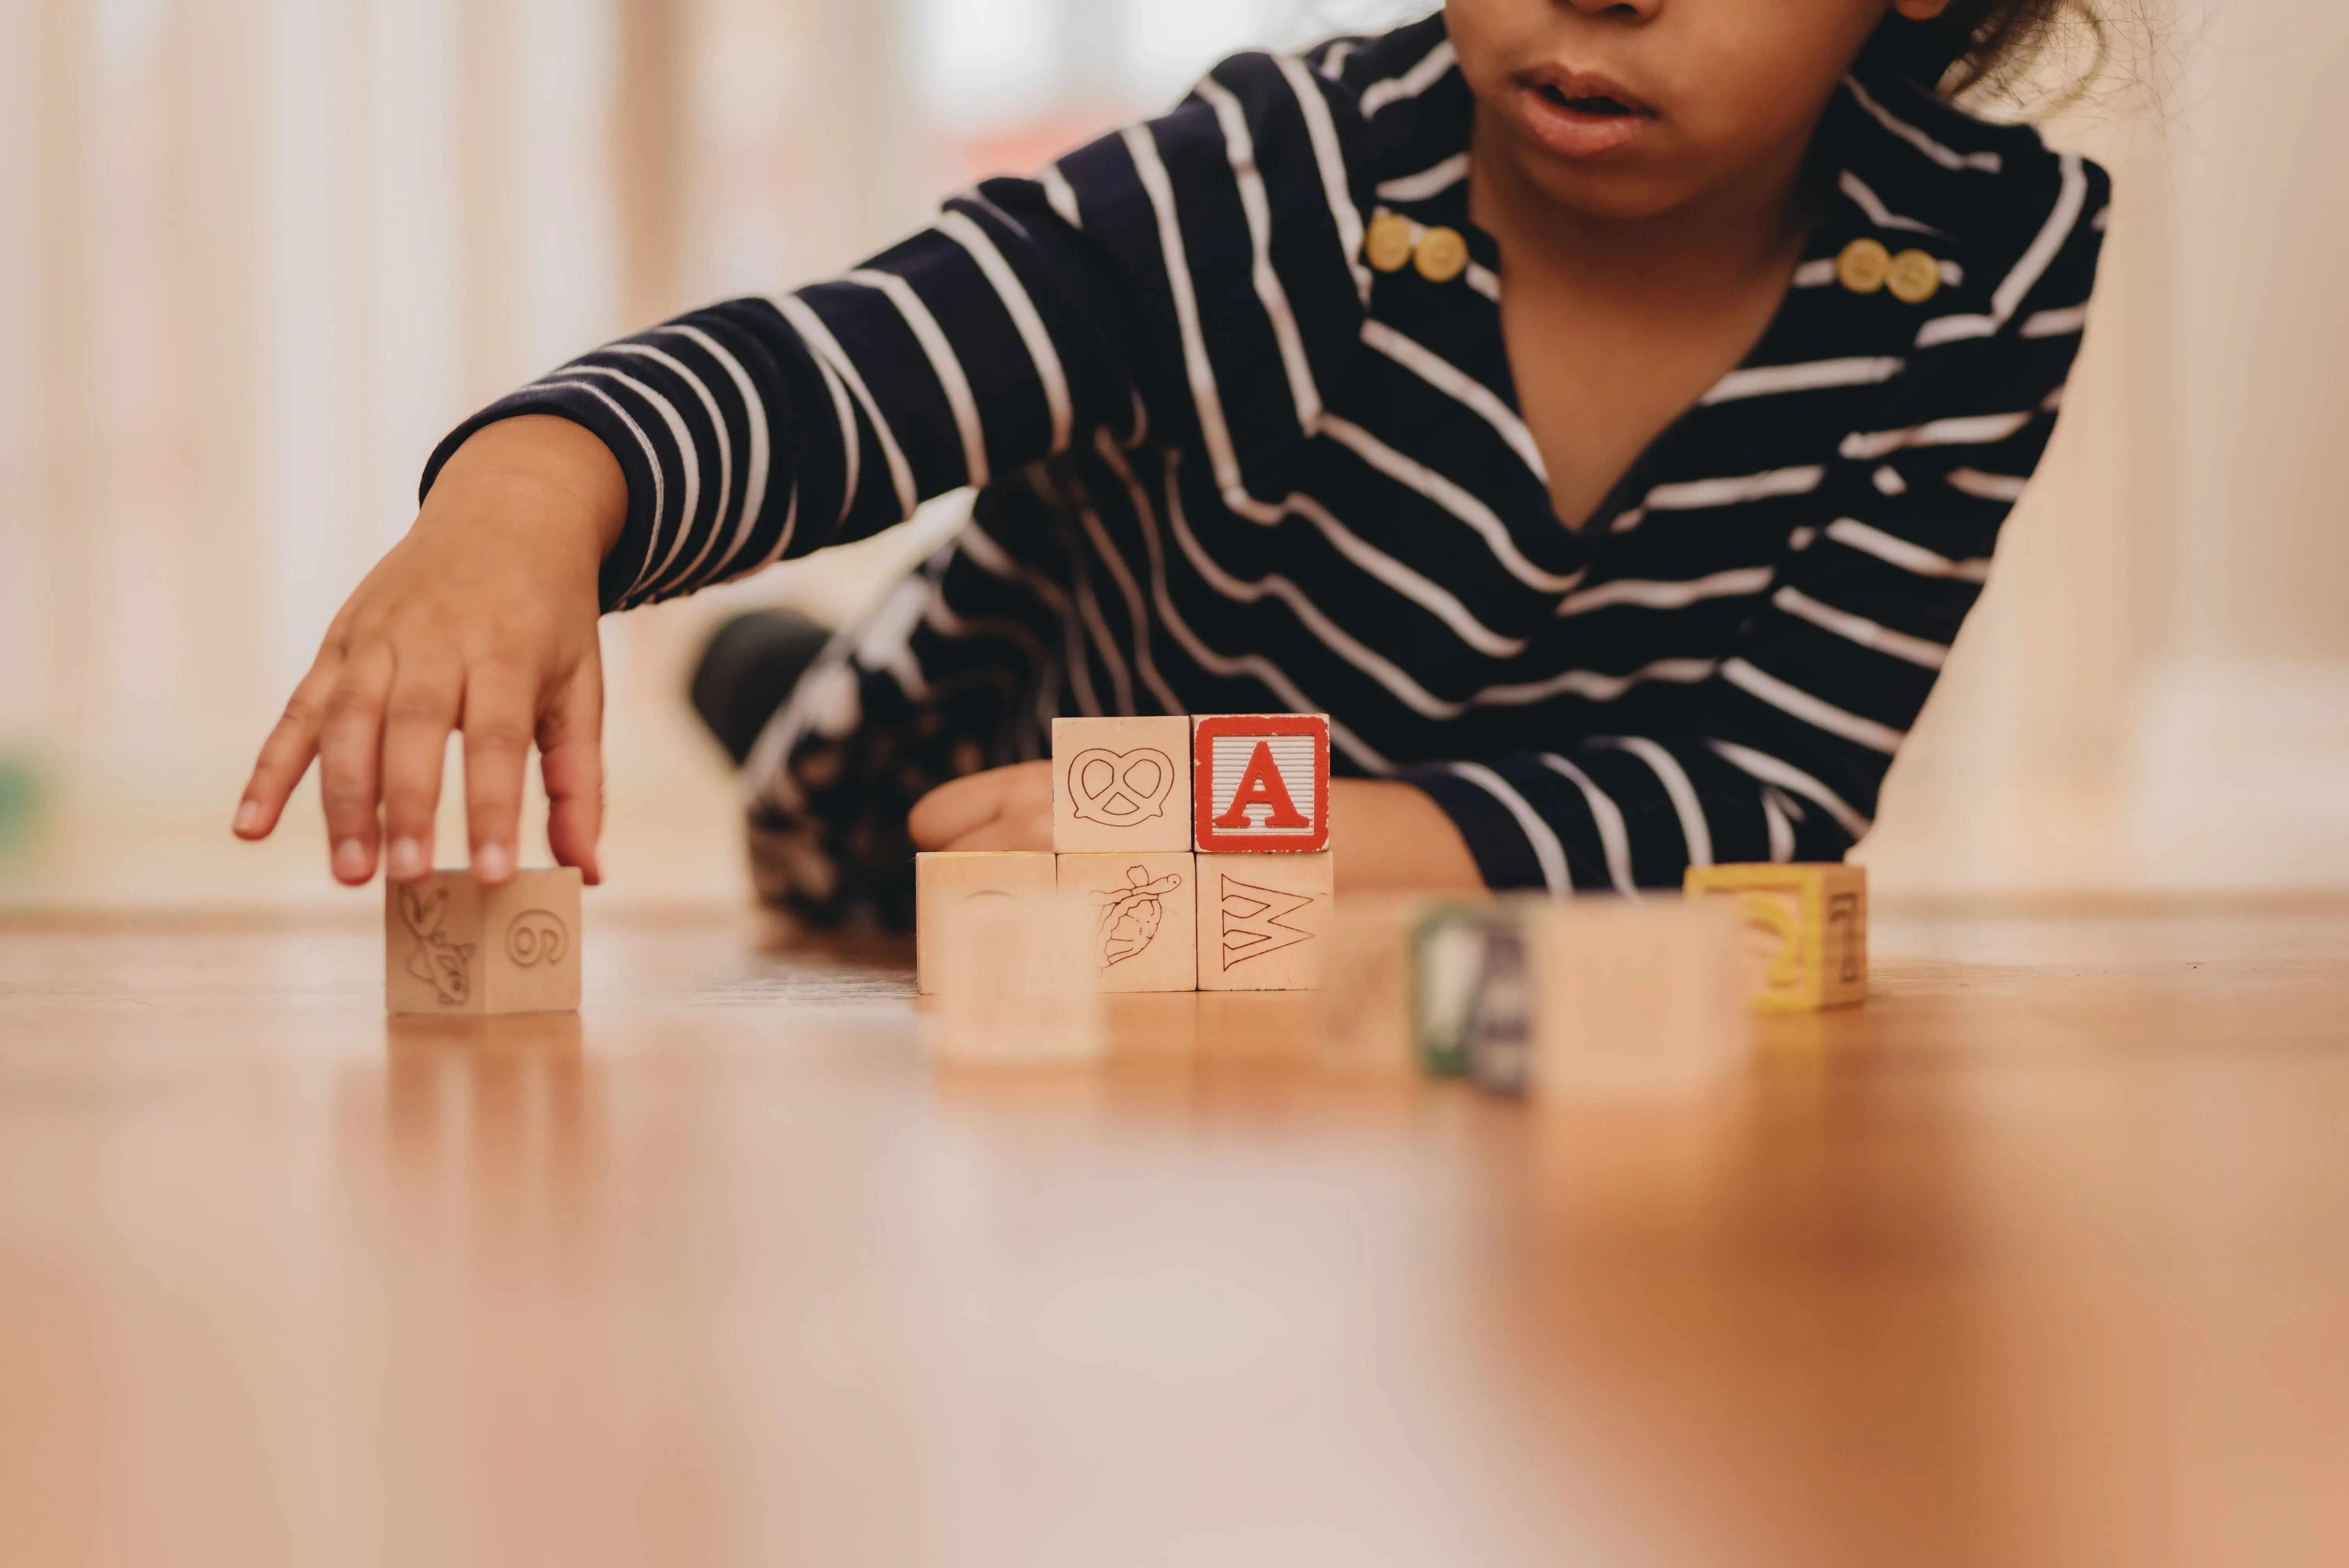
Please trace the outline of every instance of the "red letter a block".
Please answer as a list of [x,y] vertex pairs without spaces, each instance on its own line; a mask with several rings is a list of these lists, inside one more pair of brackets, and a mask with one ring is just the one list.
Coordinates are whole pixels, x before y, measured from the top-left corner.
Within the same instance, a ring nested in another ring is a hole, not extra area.
[[1330,761],[1329,725],[1326,716],[1208,716],[1195,720],[1194,743],[1195,848],[1201,853],[1280,851],[1315,853],[1327,848]]

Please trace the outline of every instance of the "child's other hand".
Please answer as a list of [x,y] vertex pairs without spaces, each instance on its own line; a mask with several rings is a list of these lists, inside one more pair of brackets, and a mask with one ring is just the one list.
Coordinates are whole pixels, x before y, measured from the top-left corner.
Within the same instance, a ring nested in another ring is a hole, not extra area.
[[907,821],[916,849],[926,851],[1050,851],[1053,849],[1051,763],[1040,760],[991,769],[951,781],[929,792],[914,808]]
[[318,760],[334,876],[348,885],[370,881],[384,841],[387,875],[411,882],[432,870],[434,824],[450,733],[465,734],[465,787],[473,872],[485,884],[508,881],[516,867],[524,772],[534,740],[551,806],[550,843],[555,858],[596,882],[602,799],[598,569],[626,518],[626,479],[608,450],[585,428],[551,417],[504,420],[477,432],[446,464],[410,532],[368,575],[336,616],[316,661],[263,748],[235,818],[234,831],[249,841],[267,837],[314,757]]

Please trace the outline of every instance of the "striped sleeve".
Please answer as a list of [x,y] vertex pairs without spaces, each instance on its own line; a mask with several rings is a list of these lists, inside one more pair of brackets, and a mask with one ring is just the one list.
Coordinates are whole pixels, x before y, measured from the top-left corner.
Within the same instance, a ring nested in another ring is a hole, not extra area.
[[1490,886],[1574,893],[1678,885],[1690,863],[1839,860],[1870,829],[1885,773],[1916,720],[1985,581],[2002,527],[2042,458],[2054,426],[2092,291],[2108,189],[2103,171],[2066,159],[2062,176],[2080,184],[2050,209],[2059,242],[1985,330],[1945,328],[1930,373],[1884,406],[1891,418],[1843,438],[1825,525],[1799,529],[1788,542],[1767,597],[1710,679],[1690,688],[1686,725],[1647,736],[1586,737],[1546,749],[1411,769],[1402,776],[1430,793],[1461,828]]
[[[425,473],[425,490],[460,443],[489,422],[533,413],[566,417],[596,433],[627,474],[631,515],[602,573],[602,602],[616,610],[675,596],[897,523],[929,496],[988,480],[1107,435],[1129,446],[1148,433],[1206,452],[1234,497],[1268,482],[1321,409],[1313,366],[1356,340],[1362,284],[1348,267],[1361,242],[1344,139],[1356,131],[1331,110],[1343,90],[1298,61],[1259,53],[1227,59],[1171,113],[1075,150],[1032,180],[996,179],[948,202],[938,223],[846,274],[775,300],[746,299],[697,312],[582,357],[481,412],[444,439]],[[1283,366],[1278,379],[1217,371],[1269,358]],[[1275,227],[1272,211],[1302,214]]]
[[533,413],[568,418],[597,434],[628,478],[630,517],[601,574],[602,603],[612,611],[676,596],[898,523],[924,500],[1064,450],[1096,429],[1130,430],[1137,404],[1117,317],[1126,307],[1097,250],[1059,209],[1052,181],[999,180],[948,203],[938,223],[843,276],[776,299],[743,299],[698,311],[583,356],[477,414],[442,441],[424,475],[425,492],[460,444],[490,422]]

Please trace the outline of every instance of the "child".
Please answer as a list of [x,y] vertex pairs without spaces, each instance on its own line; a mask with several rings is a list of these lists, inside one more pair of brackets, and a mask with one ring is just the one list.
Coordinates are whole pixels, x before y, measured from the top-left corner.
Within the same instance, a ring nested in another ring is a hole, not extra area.
[[1343,887],[1615,889],[1676,885],[1692,861],[1840,858],[1868,828],[1882,778],[1980,590],[2000,526],[2044,450],[2084,324],[2108,200],[2102,170],[1951,107],[1930,84],[2002,67],[2063,0],[1457,0],[1385,36],[1227,60],[1170,115],[950,201],[939,223],[833,283],[699,312],[581,359],[469,420],[432,457],[419,521],[347,603],[253,774],[236,830],[264,836],[316,754],[336,876],[367,881],[383,831],[394,880],[425,872],[446,735],[461,727],[475,875],[511,875],[527,748],[541,747],[556,858],[595,877],[600,779],[596,614],[673,596],[895,524],[930,494],[978,486],[972,523],[802,679],[750,755],[751,833],[762,892],[819,920],[910,921],[912,849],[1050,849],[1048,729],[1054,714],[1324,710],[1333,731],[1332,839]]

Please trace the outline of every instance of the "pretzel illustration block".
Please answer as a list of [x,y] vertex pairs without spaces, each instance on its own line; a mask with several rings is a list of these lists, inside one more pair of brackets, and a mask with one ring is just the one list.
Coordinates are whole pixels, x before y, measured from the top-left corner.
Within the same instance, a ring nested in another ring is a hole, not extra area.
[[1006,902],[1019,894],[1054,892],[1056,886],[1056,861],[1052,853],[1039,851],[923,852],[916,856],[917,988],[923,995],[936,993],[941,953],[939,943],[947,910],[975,901]]
[[1325,853],[1197,855],[1198,988],[1202,991],[1310,990],[1321,987],[1334,888],[1332,856]]
[[1060,853],[1187,851],[1191,849],[1191,719],[1177,717],[1056,718],[1052,731],[1054,850]]
[[1092,916],[1090,958],[1094,980],[1103,992],[1188,992],[1196,987],[1197,876],[1194,854],[1182,850],[1171,852],[1060,855],[1058,882],[1062,893],[1081,893]]
[[1737,864],[1689,868],[1683,883],[1688,897],[1732,901],[1744,922],[1753,975],[1752,1005],[1762,1011],[1809,1011],[1861,1002],[1868,994],[1868,902],[1865,867],[1836,863]]
[[1320,852],[1329,847],[1330,726],[1324,715],[1205,716],[1193,720],[1194,841],[1199,853]]
[[413,884],[387,884],[387,1010],[401,1015],[501,1015],[576,1010],[582,996],[580,956],[582,879],[576,869],[523,871],[502,887],[486,890],[462,871],[440,871]]

